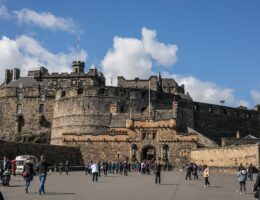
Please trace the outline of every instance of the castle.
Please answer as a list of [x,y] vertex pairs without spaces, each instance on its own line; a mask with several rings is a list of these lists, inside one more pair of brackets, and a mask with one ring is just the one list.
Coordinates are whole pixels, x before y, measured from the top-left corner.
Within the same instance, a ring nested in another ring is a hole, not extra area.
[[91,68],[85,73],[85,63],[80,61],[72,62],[73,73],[49,73],[47,69],[43,67],[37,70],[28,71],[27,77],[20,77],[20,69],[5,70],[5,81],[0,87],[0,140],[39,143],[80,147],[84,160],[122,160],[127,157],[132,160],[154,159],[160,156],[165,160],[177,165],[188,162],[191,150],[203,147],[210,147],[217,146],[223,137],[233,137],[238,130],[242,137],[250,134],[260,138],[260,105],[256,106],[254,110],[249,110],[243,107],[235,108],[224,106],[195,102],[185,91],[184,85],[179,86],[173,79],[165,79],[160,76],[152,76],[147,80],[141,80],[137,78],[133,80],[126,80],[122,77],[118,77],[118,87],[106,86],[104,75],[95,68]]

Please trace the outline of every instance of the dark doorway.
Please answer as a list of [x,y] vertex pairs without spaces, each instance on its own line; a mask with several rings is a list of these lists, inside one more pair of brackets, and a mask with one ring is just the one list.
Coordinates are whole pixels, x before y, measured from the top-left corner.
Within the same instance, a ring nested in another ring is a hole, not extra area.
[[146,146],[145,146],[142,151],[141,156],[141,160],[156,160],[156,148],[154,146],[150,145]]

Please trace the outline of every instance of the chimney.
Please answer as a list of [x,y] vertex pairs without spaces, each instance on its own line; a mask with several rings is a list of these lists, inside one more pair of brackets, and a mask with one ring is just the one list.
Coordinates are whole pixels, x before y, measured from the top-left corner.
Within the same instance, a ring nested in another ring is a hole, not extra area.
[[12,81],[13,71],[8,69],[6,69],[5,72],[5,84],[7,84]]
[[20,69],[16,68],[14,68],[13,73],[13,80],[16,80],[20,78]]

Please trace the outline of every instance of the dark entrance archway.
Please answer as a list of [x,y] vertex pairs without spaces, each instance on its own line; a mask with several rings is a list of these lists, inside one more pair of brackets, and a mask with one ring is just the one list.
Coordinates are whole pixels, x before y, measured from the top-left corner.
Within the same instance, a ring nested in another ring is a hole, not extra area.
[[146,160],[156,160],[156,149],[155,147],[151,145],[146,145],[148,146],[143,147],[141,154],[141,161]]

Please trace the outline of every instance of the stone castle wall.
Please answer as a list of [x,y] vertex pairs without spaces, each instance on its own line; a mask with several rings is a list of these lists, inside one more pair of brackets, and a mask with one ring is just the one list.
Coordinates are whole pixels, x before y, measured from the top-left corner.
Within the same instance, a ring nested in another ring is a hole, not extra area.
[[102,161],[106,160],[113,161],[124,161],[127,157],[131,160],[133,153],[132,144],[136,145],[136,158],[138,161],[145,159],[144,154],[145,149],[152,147],[155,151],[155,158],[162,157],[163,159],[163,146],[167,144],[167,153],[169,162],[176,166],[180,166],[190,161],[190,151],[197,148],[197,141],[198,139],[196,134],[177,134],[175,129],[176,125],[174,120],[150,121],[133,121],[129,120],[125,123],[127,128],[110,128],[106,133],[97,135],[89,134],[64,134],[62,137],[62,143],[59,145],[65,145],[80,146],[84,161],[88,162],[92,160]]
[[237,131],[239,131],[241,137],[243,137],[250,134],[256,137],[260,137],[260,122],[259,124],[260,116],[260,112],[256,110],[251,110],[236,108],[196,102],[190,101],[178,102],[178,128],[183,131],[185,131],[185,127],[190,127],[206,136],[220,144],[222,138],[230,137],[234,137]]
[[4,158],[3,157],[3,156],[7,156],[11,159],[15,159],[16,156],[21,155],[33,155],[39,158],[40,158],[41,155],[44,155],[50,164],[60,163],[60,162],[64,163],[66,160],[70,160],[70,165],[83,165],[83,162],[81,152],[79,148],[77,147],[72,147],[60,146],[50,145],[38,144],[24,143],[10,142],[0,141],[0,159]]
[[[15,141],[24,141],[37,142],[37,137],[41,135],[45,138],[39,139],[43,142],[48,143],[50,138],[51,130],[51,126],[53,115],[54,94],[45,94],[43,102],[40,97],[41,95],[37,88],[28,88],[22,89],[22,95],[19,97],[17,96],[18,90],[17,88],[8,88],[0,94],[1,110],[1,114],[0,121],[1,123],[0,138],[4,140]],[[43,113],[39,113],[40,105],[43,105],[44,108]],[[21,113],[17,113],[17,107],[19,104],[21,107]]]
[[[220,142],[220,137],[233,137],[235,133],[239,130],[242,137],[249,134],[260,137],[260,109],[256,111],[202,103],[192,101],[189,96],[184,94],[184,86],[180,86],[172,79],[163,79],[153,76],[146,80],[135,79],[133,80],[126,80],[122,77],[118,77],[118,87],[111,87],[105,86],[105,79],[102,73],[94,69],[90,69],[88,73],[84,73],[84,63],[80,62],[73,62],[74,73],[63,73],[59,74],[55,73],[49,74],[47,69],[43,68],[39,70],[29,72],[30,77],[26,77],[34,80],[36,86],[28,87],[21,87],[17,85],[15,87],[1,86],[0,91],[0,139],[7,140],[11,140],[48,143],[51,133],[54,138],[60,138],[62,133],[99,133],[105,131],[111,125],[112,113],[124,114],[124,117],[119,116],[117,120],[113,120],[113,125],[118,126],[122,126],[122,122],[131,116],[140,120],[147,114],[149,90],[149,83],[150,81],[151,94],[152,118],[160,118],[161,114],[156,111],[161,110],[172,110],[172,101],[178,102],[178,107],[177,116],[173,117],[177,119],[177,131],[187,133],[188,126],[215,141]],[[23,113],[17,114],[16,109],[20,103]],[[42,104],[44,107],[44,112],[40,113],[39,108]],[[41,100],[41,95],[45,95],[45,101]],[[17,98],[22,91],[22,99]],[[10,84],[15,83],[18,79],[10,82]],[[23,81],[27,78],[23,76]],[[113,110],[111,110],[113,104]]]
[[204,149],[200,149],[191,151],[191,160],[194,162],[198,164],[206,164],[210,166],[217,167],[237,167],[241,162],[244,166],[248,166],[251,163],[258,168],[259,166],[260,168],[259,157],[259,144],[255,144],[253,145],[243,145],[235,146],[223,147]]

